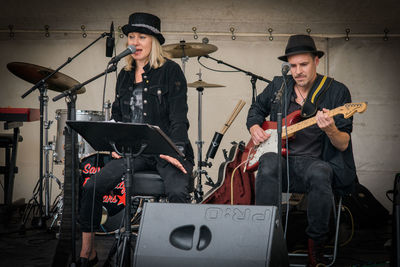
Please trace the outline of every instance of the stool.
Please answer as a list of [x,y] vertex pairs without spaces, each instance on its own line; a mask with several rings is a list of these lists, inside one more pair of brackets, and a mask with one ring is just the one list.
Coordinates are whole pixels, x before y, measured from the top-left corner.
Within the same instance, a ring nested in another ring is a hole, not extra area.
[[[132,181],[131,197],[132,201],[131,203],[134,203],[139,200],[139,204],[137,206],[133,207],[132,211],[136,210],[133,220],[136,220],[138,215],[142,209],[143,203],[141,200],[148,201],[157,201],[166,202],[167,198],[165,190],[164,182],[163,180],[157,171],[139,171],[134,173]],[[189,188],[188,193],[194,192],[194,178],[195,177],[191,176],[188,188]]]
[[158,172],[154,171],[140,171],[134,173],[132,181],[132,190],[131,195],[134,197],[139,197],[143,198],[150,197],[154,198],[165,197],[165,189],[164,182]]
[[[136,221],[141,216],[137,216],[142,209],[143,201],[155,201],[166,202],[167,198],[165,190],[164,182],[163,180],[157,171],[139,171],[134,173],[132,181],[131,198],[133,205],[132,211],[136,210],[135,214],[132,221]],[[194,192],[194,178],[195,177],[191,176],[188,188],[189,194]],[[134,203],[139,200],[139,204]]]
[[[338,200],[338,204],[336,206],[335,195],[332,200],[333,202],[333,213],[335,221],[335,234],[333,248],[332,253],[328,255],[324,255],[325,257],[330,259],[330,263],[325,266],[333,266],[336,260],[337,255],[338,245],[339,230],[341,213],[342,209],[342,195],[337,196]],[[308,254],[300,253],[289,253],[289,257],[308,257]],[[307,265],[295,264],[290,264],[290,266],[305,266]],[[334,208],[337,206],[337,209]]]
[[[166,198],[165,188],[163,180],[157,171],[139,171],[134,173],[132,181],[132,188],[131,194],[133,198],[156,198],[158,199],[163,197]],[[194,190],[194,177],[191,177],[189,184],[189,193],[192,193]]]
[[19,135],[19,128],[14,129],[14,134],[0,134],[0,147],[5,149],[5,166],[0,166],[0,174],[4,174],[4,203],[7,205],[11,205],[12,203],[13,188],[15,175],[18,171],[18,167],[16,167],[17,150],[18,146],[18,142],[22,142],[23,140],[22,136]]

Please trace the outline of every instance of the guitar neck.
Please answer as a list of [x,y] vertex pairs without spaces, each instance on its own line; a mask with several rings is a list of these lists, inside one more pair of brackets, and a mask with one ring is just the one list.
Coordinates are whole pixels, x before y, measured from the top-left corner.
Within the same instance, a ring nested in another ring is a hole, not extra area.
[[[311,118],[310,118],[287,127],[287,135],[290,136],[296,132],[311,126],[317,123],[316,121],[316,117],[315,116]],[[329,117],[333,117],[334,116],[343,113],[340,111],[340,107],[329,111],[328,113]],[[286,131],[284,126],[282,129],[282,138],[286,138]]]

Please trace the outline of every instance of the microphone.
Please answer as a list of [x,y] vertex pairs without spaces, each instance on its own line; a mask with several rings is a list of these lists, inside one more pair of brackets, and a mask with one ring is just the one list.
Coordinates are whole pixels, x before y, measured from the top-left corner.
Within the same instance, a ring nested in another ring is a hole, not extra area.
[[286,75],[289,71],[291,67],[290,63],[286,62],[285,61],[282,65],[281,71],[282,73],[282,75]]
[[132,45],[131,45],[127,47],[128,48],[110,60],[108,64],[114,64],[121,60],[124,57],[133,53],[135,53],[136,49],[136,47]]
[[110,28],[110,32],[107,34],[106,45],[106,57],[112,57],[113,55],[115,43],[114,30],[114,25],[112,21]]

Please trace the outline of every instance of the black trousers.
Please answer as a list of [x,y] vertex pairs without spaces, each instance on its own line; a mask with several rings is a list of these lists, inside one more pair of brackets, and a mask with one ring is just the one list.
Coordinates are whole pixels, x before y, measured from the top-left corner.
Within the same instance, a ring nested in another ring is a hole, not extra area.
[[[316,241],[323,241],[326,237],[329,230],[329,221],[333,200],[332,183],[333,175],[333,171],[330,165],[326,162],[319,159],[305,156],[289,156],[289,172],[290,176],[289,187],[290,192],[299,193],[304,193],[308,194],[307,211],[308,226],[306,230],[307,235],[312,239]],[[278,192],[278,165],[276,153],[267,153],[260,157],[258,171],[255,184],[256,200],[256,205],[278,205],[278,199],[280,192]],[[286,159],[282,158],[283,173],[282,189],[283,193],[287,191]]]
[[[82,191],[80,205],[80,216],[79,220],[81,225],[81,230],[84,232],[99,231],[102,212],[102,204],[103,196],[107,194],[119,183],[126,170],[126,162],[124,158],[113,160],[109,162],[83,186]],[[185,203],[189,202],[190,198],[188,186],[190,181],[193,167],[192,163],[186,160],[182,162],[188,174],[186,174],[168,162],[155,156],[140,156],[132,160],[133,171],[154,170],[158,172],[164,181],[165,189],[169,202],[178,203]]]

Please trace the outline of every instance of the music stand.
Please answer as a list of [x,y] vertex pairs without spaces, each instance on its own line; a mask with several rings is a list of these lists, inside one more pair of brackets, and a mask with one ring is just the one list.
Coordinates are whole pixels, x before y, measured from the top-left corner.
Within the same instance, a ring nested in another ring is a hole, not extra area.
[[125,230],[122,234],[122,250],[120,266],[130,266],[131,261],[130,250],[131,225],[130,220],[131,207],[130,203],[132,179],[134,171],[131,160],[142,154],[164,154],[176,157],[184,157],[183,153],[178,149],[167,135],[157,126],[147,124],[106,122],[78,121],[68,121],[65,123],[79,134],[97,151],[114,151],[125,158],[126,162],[126,169],[125,182],[126,194],[125,223]]

